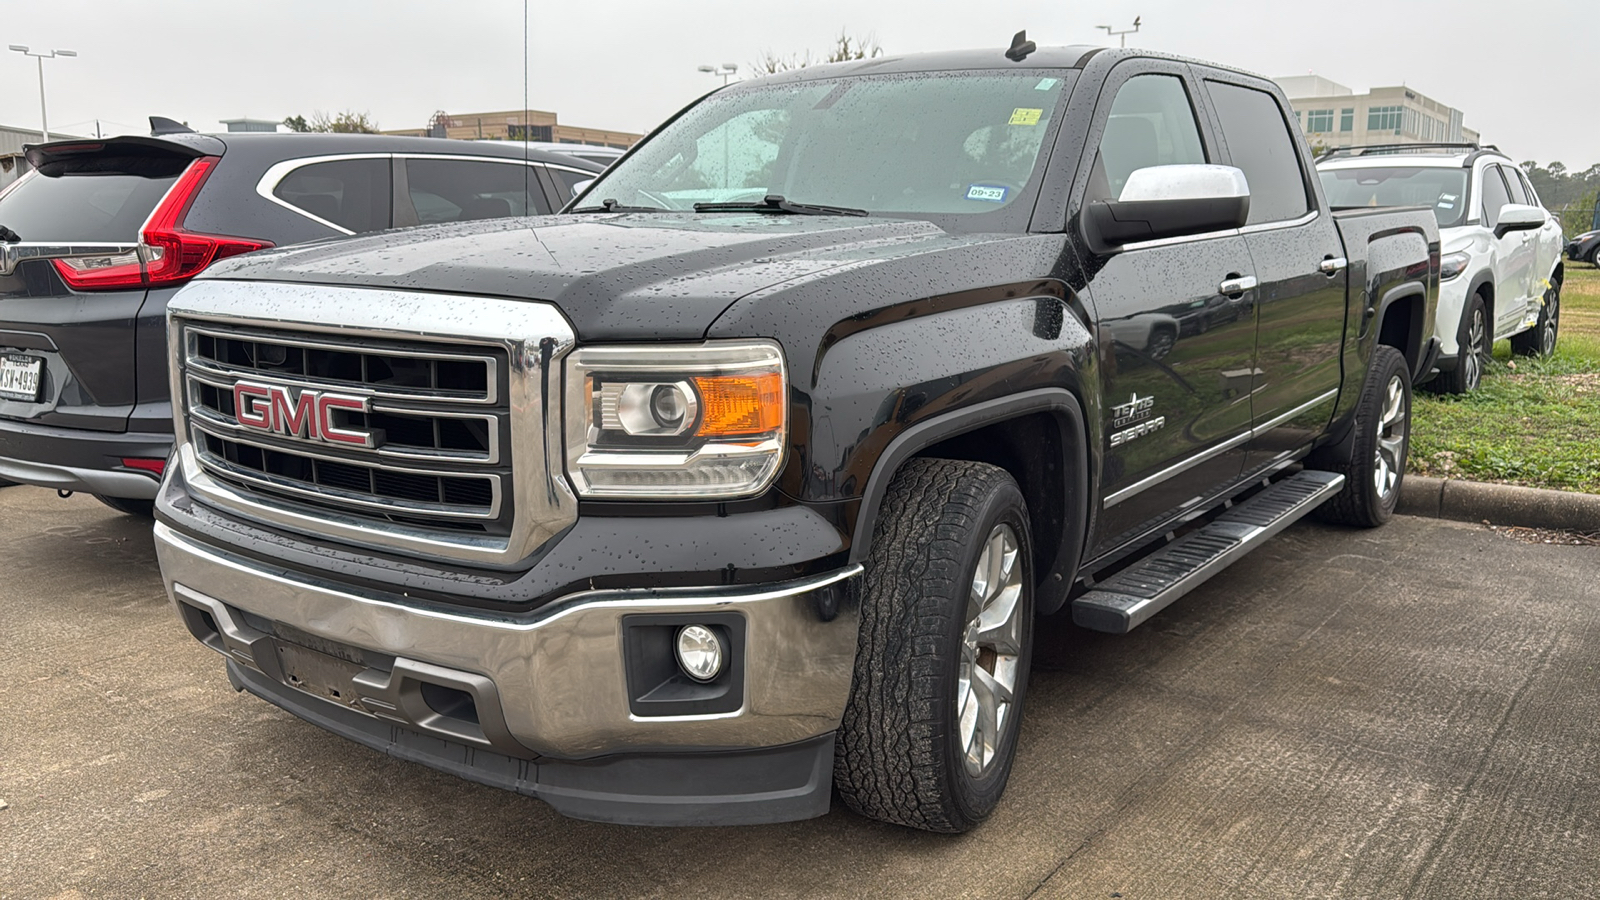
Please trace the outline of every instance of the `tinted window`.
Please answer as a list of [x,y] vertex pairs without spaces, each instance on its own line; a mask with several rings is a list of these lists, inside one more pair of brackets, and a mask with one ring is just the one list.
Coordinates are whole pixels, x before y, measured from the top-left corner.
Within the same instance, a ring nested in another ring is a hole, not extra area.
[[552,167],[548,170],[558,184],[565,192],[564,199],[569,199],[575,195],[577,186],[587,181],[595,179],[599,173],[580,172]]
[[390,213],[392,186],[390,159],[380,158],[331,161],[306,165],[295,169],[282,179],[273,192],[274,196],[312,215],[357,233],[388,228],[391,222]]
[[1274,97],[1267,92],[1209,81],[1207,87],[1218,115],[1233,164],[1244,172],[1250,189],[1250,203],[1247,224],[1294,219],[1306,213],[1309,208],[1307,188],[1290,128]]
[[1537,206],[1543,208],[1543,205],[1536,192],[1524,173],[1519,169],[1512,169],[1507,172],[1515,172],[1516,177],[1518,178],[1528,198],[1530,205]]
[[[519,163],[411,158],[405,162],[410,198],[422,224],[540,214],[549,212],[532,167]],[[531,213],[529,205],[530,195],[533,201]]]
[[1509,167],[1500,167],[1502,176],[1506,179],[1513,203],[1529,205],[1531,201],[1525,189],[1517,171]]
[[1485,166],[1482,175],[1481,206],[1484,222],[1488,227],[1493,228],[1498,224],[1501,207],[1511,202],[1510,194],[1500,175],[1497,166]]
[[1441,227],[1459,225],[1465,214],[1465,191],[1467,170],[1460,168],[1387,166],[1341,169],[1325,169],[1318,172],[1329,206],[1334,209],[1397,206],[1426,206],[1432,208]]
[[36,173],[25,176],[0,198],[0,223],[14,231],[22,241],[67,241],[132,242],[137,240],[142,225],[176,179],[177,171],[169,175],[157,177],[112,173],[69,173],[51,177]]
[[1200,140],[1197,121],[1181,78],[1167,75],[1140,75],[1130,79],[1120,87],[1112,105],[1101,142],[1089,195],[1090,199],[1118,198],[1131,172],[1141,168],[1181,164],[1204,164],[1207,160]]

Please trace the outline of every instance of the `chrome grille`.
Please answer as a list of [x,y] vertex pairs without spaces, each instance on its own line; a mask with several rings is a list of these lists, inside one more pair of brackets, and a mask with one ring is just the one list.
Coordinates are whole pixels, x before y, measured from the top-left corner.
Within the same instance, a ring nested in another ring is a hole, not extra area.
[[494,404],[501,393],[498,374],[502,367],[497,357],[467,348],[453,350],[424,345],[351,344],[307,336],[254,331],[231,331],[192,326],[185,330],[191,340],[188,362],[192,371],[218,376],[280,379],[300,385],[363,389],[377,396],[401,399],[415,398]]
[[[489,562],[520,560],[576,517],[576,504],[564,478],[547,465],[559,457],[560,428],[546,421],[550,403],[561,396],[558,359],[571,347],[571,333],[554,310],[542,304],[327,287],[196,282],[171,304],[175,397],[181,398],[179,463],[193,493],[202,500],[291,527],[362,543]],[[435,326],[406,333],[364,326],[375,314],[400,304],[422,307],[415,320]],[[306,321],[275,308],[269,319],[251,299],[258,290],[312,300]],[[475,327],[454,329],[438,322],[445,307]]]
[[[510,475],[508,461],[499,450],[508,410],[495,402],[506,393],[498,382],[505,354],[394,342],[351,342],[256,330],[185,327],[187,401],[194,444],[201,466],[226,483],[288,502],[407,524],[507,534],[510,520],[501,483]],[[340,426],[374,433],[375,448],[349,447],[242,426],[233,388],[240,383],[283,387],[289,396],[308,389],[330,389],[368,401],[369,410],[344,412]]]

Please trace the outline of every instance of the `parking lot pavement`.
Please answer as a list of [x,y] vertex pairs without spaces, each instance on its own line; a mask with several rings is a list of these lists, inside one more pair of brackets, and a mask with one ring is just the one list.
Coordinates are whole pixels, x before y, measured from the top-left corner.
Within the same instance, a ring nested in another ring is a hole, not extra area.
[[936,836],[870,823],[842,809],[813,822],[740,829],[639,829],[563,820],[536,801],[461,781],[357,747],[228,687],[220,660],[181,630],[163,595],[147,526],[79,496],[64,502],[42,489],[0,489],[0,800],[0,897],[877,896],[936,897],[1582,897],[1600,893],[1600,549],[1519,544],[1476,526],[1402,517],[1374,532],[1297,525],[1129,637],[1100,636],[1054,620],[1041,630],[1019,759],[1006,799],[992,821],[966,837]]

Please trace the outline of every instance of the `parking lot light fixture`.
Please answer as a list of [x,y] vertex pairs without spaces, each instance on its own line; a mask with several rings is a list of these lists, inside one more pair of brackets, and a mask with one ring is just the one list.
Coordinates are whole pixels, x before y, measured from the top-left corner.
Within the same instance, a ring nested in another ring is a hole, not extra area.
[[35,52],[25,45],[12,44],[7,47],[12,51],[19,52],[37,59],[41,107],[41,130],[42,142],[46,143],[50,141],[49,134],[44,82],[44,74],[42,64],[44,59],[58,57],[74,57],[78,55],[76,51],[67,49],[59,49]]
[[724,63],[719,66],[704,65],[698,66],[698,71],[722,77],[725,85],[729,82],[730,78],[737,74],[738,69],[738,65],[734,63]]

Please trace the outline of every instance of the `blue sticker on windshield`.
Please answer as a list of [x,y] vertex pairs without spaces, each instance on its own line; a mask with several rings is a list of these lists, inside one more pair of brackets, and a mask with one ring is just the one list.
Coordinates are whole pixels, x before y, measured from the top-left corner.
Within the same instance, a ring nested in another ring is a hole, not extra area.
[[1004,203],[1010,188],[1002,186],[975,184],[970,186],[966,195],[966,199],[998,203]]

